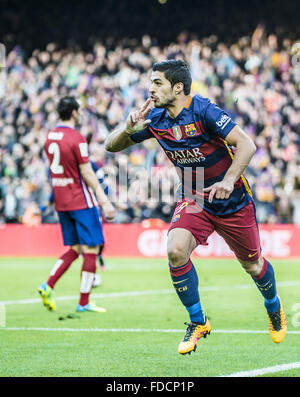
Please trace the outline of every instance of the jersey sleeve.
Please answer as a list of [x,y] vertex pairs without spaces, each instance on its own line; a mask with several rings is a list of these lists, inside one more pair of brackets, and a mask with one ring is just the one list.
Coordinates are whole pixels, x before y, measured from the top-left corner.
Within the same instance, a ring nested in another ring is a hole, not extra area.
[[146,128],[142,130],[131,135],[130,137],[134,142],[138,143],[143,142],[143,141],[148,139],[153,138],[153,136],[151,132],[148,128]]
[[228,134],[236,125],[236,124],[227,113],[218,107],[217,105],[210,102],[207,107],[204,116],[204,121],[205,125],[209,128],[209,130],[218,135],[222,138],[225,139]]
[[79,133],[78,135],[74,141],[73,146],[74,153],[78,164],[82,164],[90,162],[89,161],[88,145],[86,139],[82,136]]

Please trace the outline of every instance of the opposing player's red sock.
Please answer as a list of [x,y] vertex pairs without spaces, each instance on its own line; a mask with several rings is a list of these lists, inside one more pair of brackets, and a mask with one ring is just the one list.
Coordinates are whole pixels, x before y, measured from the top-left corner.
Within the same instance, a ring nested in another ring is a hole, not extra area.
[[48,280],[47,283],[51,288],[54,288],[54,286],[58,280],[66,271],[70,266],[74,260],[78,258],[78,253],[71,248],[66,252],[58,259],[51,272]]
[[83,306],[89,303],[89,295],[92,288],[92,284],[94,279],[94,275],[96,271],[96,261],[97,255],[95,254],[85,253],[84,258],[81,275],[80,299],[79,303],[82,307]]

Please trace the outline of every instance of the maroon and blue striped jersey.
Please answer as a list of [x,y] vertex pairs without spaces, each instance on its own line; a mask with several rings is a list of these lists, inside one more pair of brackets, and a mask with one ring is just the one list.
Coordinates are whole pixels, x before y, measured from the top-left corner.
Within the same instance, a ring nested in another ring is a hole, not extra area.
[[[145,129],[130,136],[133,141],[138,143],[150,138],[156,138],[170,160],[182,174],[182,194],[191,193],[184,190],[186,185],[192,186],[192,194],[203,198],[203,208],[214,215],[224,215],[233,213],[244,207],[253,197],[245,177],[241,176],[234,185],[234,190],[228,199],[214,199],[210,204],[208,200],[208,194],[198,190],[193,183],[197,178],[197,174],[203,175],[202,187],[208,187],[217,182],[222,181],[228,169],[231,165],[234,154],[234,150],[225,141],[226,137],[236,124],[227,113],[214,104],[207,98],[197,95],[189,97],[185,106],[176,118],[171,118],[165,108],[153,108],[150,112],[148,118],[152,121]],[[187,177],[192,180],[187,182]]]

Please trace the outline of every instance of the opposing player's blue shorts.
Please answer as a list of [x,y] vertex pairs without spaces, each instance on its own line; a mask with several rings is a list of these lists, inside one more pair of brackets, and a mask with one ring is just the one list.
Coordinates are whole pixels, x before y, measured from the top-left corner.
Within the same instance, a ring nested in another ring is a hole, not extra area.
[[90,208],[72,211],[59,211],[58,214],[62,232],[63,237],[64,245],[68,246],[77,245],[75,244],[87,245],[93,247],[104,243],[104,239],[101,220],[99,211],[97,207],[92,207],[94,208]]

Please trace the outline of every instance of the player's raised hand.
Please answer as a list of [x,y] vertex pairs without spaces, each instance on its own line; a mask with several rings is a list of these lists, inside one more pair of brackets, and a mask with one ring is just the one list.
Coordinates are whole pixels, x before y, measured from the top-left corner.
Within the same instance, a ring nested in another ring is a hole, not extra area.
[[126,130],[131,134],[143,130],[148,125],[151,123],[151,120],[146,118],[153,107],[153,101],[149,98],[143,105],[139,110],[131,112],[128,116],[127,120],[126,121]]
[[208,200],[210,204],[212,202],[214,197],[217,199],[228,199],[234,188],[234,184],[232,182],[228,182],[224,180],[219,182],[218,182],[208,187],[203,189],[204,192],[209,193],[209,195]]
[[106,220],[109,222],[113,221],[115,217],[116,213],[115,209],[112,204],[108,201],[103,204],[102,205],[101,207]]

